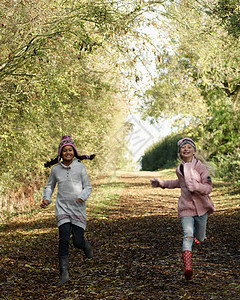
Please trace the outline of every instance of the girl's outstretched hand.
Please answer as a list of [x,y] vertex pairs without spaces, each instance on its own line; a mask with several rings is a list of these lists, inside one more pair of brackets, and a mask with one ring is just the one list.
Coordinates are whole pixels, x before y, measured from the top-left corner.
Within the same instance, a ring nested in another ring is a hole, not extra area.
[[156,178],[154,178],[150,180],[152,187],[159,187],[164,188],[164,181]]
[[41,204],[40,205],[41,208],[45,208],[49,205],[50,201],[48,200],[43,200]]

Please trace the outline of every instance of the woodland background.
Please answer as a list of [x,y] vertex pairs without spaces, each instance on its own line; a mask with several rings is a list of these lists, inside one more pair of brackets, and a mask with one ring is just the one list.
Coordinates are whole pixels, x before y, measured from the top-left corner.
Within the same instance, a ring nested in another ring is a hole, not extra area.
[[[239,147],[240,45],[240,25],[239,1],[191,0],[162,1],[72,0],[1,0],[0,5],[0,151],[0,206],[3,214],[30,210],[40,203],[43,185],[50,172],[43,166],[46,161],[56,156],[58,145],[62,135],[71,133],[80,153],[97,153],[96,159],[86,164],[92,178],[113,168],[122,169],[125,164],[125,139],[132,125],[125,122],[133,103],[138,103],[138,109],[144,118],[150,118],[152,122],[158,122],[170,116],[177,116],[172,137],[166,138],[171,141],[176,135],[188,135],[196,140],[199,148],[206,157],[214,163],[218,176],[230,181],[234,186],[239,187],[240,161]],[[148,26],[159,33],[152,41],[144,29]],[[147,153],[153,163],[154,151],[160,145],[154,145]],[[152,171],[165,166],[156,160],[151,169]],[[151,74],[150,63],[152,56],[156,71]],[[169,147],[162,147],[161,155],[169,153]],[[146,79],[145,73],[151,79],[149,83]],[[116,134],[121,142],[116,144]],[[159,142],[162,146],[167,140]],[[166,146],[174,144],[170,141]]]

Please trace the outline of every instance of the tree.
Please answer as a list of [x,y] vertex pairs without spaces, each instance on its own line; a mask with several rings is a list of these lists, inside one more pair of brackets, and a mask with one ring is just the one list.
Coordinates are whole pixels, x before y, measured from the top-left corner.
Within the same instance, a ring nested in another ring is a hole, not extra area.
[[0,191],[8,196],[11,192],[15,193],[20,188],[33,188],[36,182],[44,180],[46,171],[43,167],[44,162],[55,156],[61,135],[70,133],[80,148],[80,153],[90,153],[97,152],[97,159],[91,162],[91,174],[95,174],[104,169],[107,160],[110,159],[109,148],[114,152],[117,146],[115,140],[111,138],[122,125],[126,112],[125,78],[122,74],[122,62],[127,65],[129,58],[126,51],[129,46],[125,37],[134,33],[134,24],[139,21],[142,9],[139,5],[140,1],[110,1],[106,0],[98,1],[62,1],[33,0],[13,1],[1,1],[0,6],[1,33],[0,44],[1,55],[0,60],[0,103],[1,111],[0,116],[1,126],[0,141],[1,147],[0,156],[1,162]]
[[233,35],[236,39],[240,37],[240,4],[238,0],[220,0],[219,2],[218,0],[214,7],[211,11],[212,14],[217,17],[220,21],[219,23],[227,30],[229,34]]
[[32,75],[21,71],[21,67],[29,67],[29,64],[33,64],[38,59],[47,56],[57,43],[61,43],[64,39],[69,41],[72,46],[78,49],[79,59],[84,52],[90,53],[94,48],[104,46],[105,42],[117,43],[117,37],[127,33],[138,15],[139,9],[137,2],[129,5],[123,2],[103,0],[101,1],[75,1],[69,0],[62,3],[58,1],[36,0],[30,2],[27,0],[19,2],[9,1],[3,1],[0,6],[1,10],[1,29],[2,37],[0,44],[2,54],[0,62],[0,79],[10,75]]
[[148,98],[144,101],[145,113],[157,119],[163,114],[177,114],[191,118],[190,126],[188,128],[189,134],[199,137],[203,149],[207,149],[210,156],[215,157],[218,164],[218,156],[230,154],[234,157],[239,148],[239,141],[238,134],[240,122],[239,117],[239,98],[240,94],[239,57],[240,50],[238,40],[228,34],[209,13],[200,1],[174,1],[165,7],[168,20],[169,39],[171,43],[171,48],[159,49],[158,58],[158,76],[155,80],[154,86],[147,91]]

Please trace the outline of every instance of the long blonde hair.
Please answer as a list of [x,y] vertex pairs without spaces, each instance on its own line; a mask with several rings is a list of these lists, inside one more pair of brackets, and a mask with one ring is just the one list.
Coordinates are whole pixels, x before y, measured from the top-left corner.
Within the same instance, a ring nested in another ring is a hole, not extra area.
[[215,177],[215,170],[214,166],[205,159],[202,155],[197,152],[199,151],[196,151],[195,155],[194,155],[196,159],[201,161],[206,167],[211,176]]

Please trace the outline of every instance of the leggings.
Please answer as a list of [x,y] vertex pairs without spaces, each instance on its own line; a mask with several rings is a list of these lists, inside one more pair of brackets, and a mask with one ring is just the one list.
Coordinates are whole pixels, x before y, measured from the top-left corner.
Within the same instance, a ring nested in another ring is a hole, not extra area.
[[69,254],[69,249],[70,237],[72,231],[72,239],[74,247],[78,248],[79,249],[83,249],[85,246],[84,229],[69,222],[65,223],[60,226],[59,227],[59,244],[58,255],[61,256],[65,256]]
[[183,231],[184,236],[183,238],[183,242],[182,251],[183,251],[187,250],[192,251],[193,238],[196,237],[196,239],[202,242],[204,240],[206,233],[206,228],[208,216],[208,213],[207,213],[201,216],[186,217],[182,217],[181,220]]

